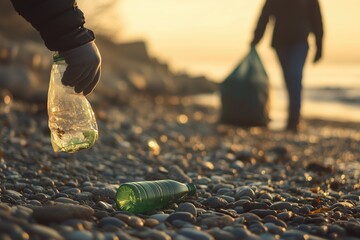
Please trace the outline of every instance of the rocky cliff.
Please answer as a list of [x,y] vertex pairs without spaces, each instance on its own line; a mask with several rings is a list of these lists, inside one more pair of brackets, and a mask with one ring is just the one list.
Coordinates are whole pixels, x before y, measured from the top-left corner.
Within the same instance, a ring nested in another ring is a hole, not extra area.
[[[108,37],[97,35],[96,41],[103,58],[102,73],[102,78],[96,89],[92,95],[98,95],[105,96],[110,98],[129,97],[132,93],[139,92],[156,95],[184,95],[212,92],[218,90],[218,85],[204,76],[191,76],[185,73],[178,73],[171,71],[168,65],[155,57],[148,54],[146,43],[142,41],[125,43],[115,43]],[[9,90],[13,97],[31,101],[41,102],[46,101],[47,90],[50,71],[52,60],[52,54],[43,44],[41,39],[33,28],[13,10],[11,5],[7,1],[0,3],[0,90]]]

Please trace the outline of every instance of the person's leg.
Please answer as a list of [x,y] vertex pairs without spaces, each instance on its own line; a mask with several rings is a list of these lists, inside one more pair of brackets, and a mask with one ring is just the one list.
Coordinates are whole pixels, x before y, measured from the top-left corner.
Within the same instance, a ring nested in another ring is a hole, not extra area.
[[285,82],[288,94],[289,101],[288,108],[288,114],[287,129],[297,131],[298,126],[300,118],[301,100],[302,84],[303,70],[308,51],[308,45],[307,42],[295,45],[276,49],[277,54],[282,68]]

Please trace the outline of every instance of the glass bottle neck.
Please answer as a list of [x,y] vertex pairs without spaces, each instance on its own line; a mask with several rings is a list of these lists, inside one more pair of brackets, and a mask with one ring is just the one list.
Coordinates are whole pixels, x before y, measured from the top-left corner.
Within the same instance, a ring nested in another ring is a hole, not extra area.
[[189,190],[189,194],[190,196],[194,196],[196,193],[196,188],[195,184],[191,183],[187,183],[186,185]]

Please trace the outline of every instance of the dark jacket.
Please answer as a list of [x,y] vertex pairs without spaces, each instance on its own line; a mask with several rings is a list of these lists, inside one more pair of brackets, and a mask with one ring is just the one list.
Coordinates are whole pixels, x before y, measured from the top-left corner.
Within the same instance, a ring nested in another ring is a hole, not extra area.
[[94,40],[95,36],[91,30],[84,28],[85,19],[83,13],[78,8],[75,0],[11,0],[12,3],[16,11],[29,22],[30,22],[35,29],[39,32],[47,47],[49,49],[53,51],[65,51],[77,47]]
[[310,31],[314,33],[316,40],[317,47],[322,47],[323,29],[322,18],[318,0],[267,0],[263,8],[256,27],[254,35],[253,44],[257,44],[261,39],[265,31],[267,23],[272,16],[275,24],[273,32],[272,45],[275,48],[296,44],[300,42],[306,42]]

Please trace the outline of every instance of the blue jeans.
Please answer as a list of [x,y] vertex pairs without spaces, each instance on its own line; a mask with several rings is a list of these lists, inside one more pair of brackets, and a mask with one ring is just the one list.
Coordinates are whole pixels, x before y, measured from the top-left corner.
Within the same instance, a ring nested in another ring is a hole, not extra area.
[[300,119],[301,99],[302,86],[303,70],[307,55],[308,54],[309,46],[307,42],[303,42],[298,44],[279,48],[276,48],[275,50],[282,68],[284,78],[288,95],[289,102],[288,107],[288,119],[287,126],[288,128],[297,127]]

